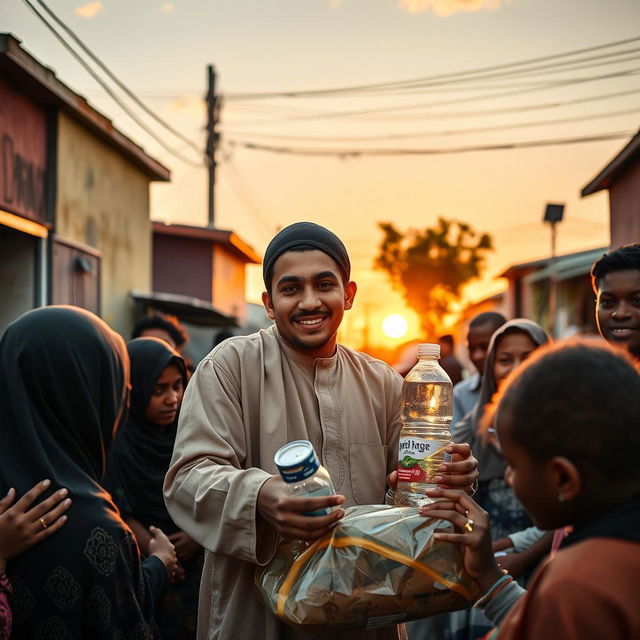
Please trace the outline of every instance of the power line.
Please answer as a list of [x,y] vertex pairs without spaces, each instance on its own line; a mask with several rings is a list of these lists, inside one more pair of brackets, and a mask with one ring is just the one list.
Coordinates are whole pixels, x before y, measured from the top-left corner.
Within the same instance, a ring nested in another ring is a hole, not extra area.
[[422,114],[405,114],[402,120],[411,119],[438,118],[456,118],[479,117],[548,109],[568,106],[576,104],[582,104],[606,99],[626,96],[640,93],[640,88],[617,92],[614,92],[581,98],[576,98],[567,100],[512,107],[497,108],[484,110],[442,113],[435,112]]
[[[514,88],[519,89],[546,89],[594,80],[607,79],[611,77],[615,77],[619,74],[624,75],[629,71],[637,71],[637,69],[624,70],[610,74],[590,77],[566,78],[555,81],[541,80],[522,82],[481,85],[475,85],[471,88],[467,87],[455,87],[429,88],[430,93],[467,93],[471,90],[501,90]],[[318,118],[336,115],[343,115],[345,112],[329,112],[312,109],[297,108],[283,105],[247,104],[247,106],[241,103],[233,106],[238,111],[240,106],[249,111],[281,112],[285,111],[306,113],[311,118],[318,117]],[[615,64],[640,60],[640,55],[633,55],[615,62]],[[611,62],[583,65],[572,70],[614,64]],[[400,107],[386,108],[382,110],[408,109],[415,108],[422,105],[404,105]],[[385,94],[382,97],[386,97],[390,94]],[[381,97],[378,93],[375,97]],[[180,96],[174,96],[177,100]],[[563,72],[566,70],[558,70]]]
[[[626,62],[635,61],[640,57],[636,54],[640,48],[634,48],[605,55],[587,57],[576,60],[567,61],[522,69],[517,69],[505,72],[493,73],[466,78],[445,79],[437,82],[422,83],[408,86],[404,89],[395,88],[388,90],[365,95],[380,97],[386,97],[392,95],[415,93],[451,91],[466,91],[479,88],[478,83],[488,81],[502,82],[506,80],[549,75],[584,69],[592,69],[596,67],[616,65]],[[496,88],[506,88],[519,85],[503,84]],[[453,87],[450,85],[464,85],[461,87]],[[542,84],[546,81],[538,81]],[[347,97],[353,97],[353,93]],[[569,82],[568,78],[564,82]],[[609,58],[618,58],[613,60]]]
[[[505,107],[490,109],[466,111],[436,112],[426,112],[415,114],[403,114],[402,122],[409,120],[438,119],[458,119],[482,117],[489,116],[565,107],[575,104],[581,104],[636,94],[640,92],[640,88],[616,92],[611,92],[566,100],[558,100],[530,105],[523,105],[512,107]],[[257,126],[283,121],[283,119],[272,119],[270,120],[246,120],[236,121],[235,124]],[[394,116],[372,116],[367,118],[361,118],[360,121],[383,121],[387,122],[398,118]]]
[[[525,82],[504,82],[512,78],[546,75],[602,66],[609,66],[634,61],[640,59],[640,47],[605,55],[564,62],[537,68],[519,70],[494,77],[490,76],[466,79],[461,82],[473,82],[472,88],[485,90],[537,86],[546,84],[549,80],[540,80]],[[469,91],[470,87],[451,87],[445,82],[409,87],[410,91],[394,89],[384,92],[369,93],[345,96],[351,99],[364,95],[368,97],[381,97],[385,98],[391,95],[406,95],[411,93],[428,92],[444,93]],[[177,90],[166,89],[162,90],[137,91],[138,95],[153,100],[178,100],[188,95],[200,94],[200,91],[191,89]],[[310,111],[310,109],[280,105],[275,105],[237,102],[233,108],[240,110],[295,110]],[[477,84],[486,80],[491,80],[500,84]],[[618,57],[618,60],[608,60],[612,57]],[[454,80],[452,84],[457,84],[461,81]]]
[[[520,70],[503,74],[466,79],[456,80],[450,83],[444,82],[425,85],[416,85],[403,90],[395,89],[369,94],[363,94],[373,97],[386,97],[390,95],[406,95],[416,93],[425,93],[461,91],[468,91],[472,88],[476,89],[503,88],[541,84],[546,81],[541,80],[536,82],[522,83],[505,83],[504,80],[541,76],[585,69],[592,69],[596,67],[616,65],[637,60],[639,55],[628,55],[624,57],[620,57],[616,60],[601,60],[605,58],[640,51],[640,49],[631,49],[627,51],[600,57],[588,58],[578,61],[571,61],[543,67]],[[477,83],[490,80],[502,83],[496,86],[488,85],[481,85]],[[463,86],[454,87],[450,84],[462,84]],[[586,62],[589,60],[597,60],[594,62]],[[465,86],[465,83],[473,86]]]
[[464,71],[427,76],[401,81],[368,84],[343,87],[308,90],[261,92],[228,94],[225,98],[230,101],[248,100],[268,98],[287,97],[304,97],[331,94],[345,93],[382,88],[399,87],[414,84],[457,78],[533,64],[559,58],[575,56],[584,53],[601,50],[639,41],[640,37],[634,37],[591,47],[514,62],[477,68]]
[[67,42],[29,0],[22,0],[43,23],[47,28],[62,45],[120,107],[133,121],[167,151],[183,162],[194,167],[200,167],[201,163],[196,163],[182,155],[178,151],[166,144],[158,134],[137,117],[135,113],[128,108],[103,80],[91,67]]
[[[499,89],[503,88],[538,86],[547,82],[543,80],[529,82],[507,83],[503,81],[513,78],[546,75],[602,66],[609,66],[637,60],[640,56],[640,47],[634,48],[602,55],[588,57],[577,60],[571,60],[548,65],[477,77],[449,80],[436,83],[417,84],[403,89],[392,88],[386,92],[364,93],[370,97],[386,97],[390,95],[397,95],[421,92],[425,89],[429,92],[460,92],[469,91],[469,87],[452,87],[448,84],[473,83],[473,89]],[[200,94],[198,90],[187,89],[181,90],[166,90],[138,91],[138,94],[152,100],[175,100],[191,94]],[[249,104],[242,105],[249,110],[278,110],[295,110],[298,108],[287,106]],[[486,80],[494,80],[501,84],[478,85],[478,83]],[[348,94],[349,99],[363,94]],[[241,105],[239,102],[234,108],[238,109]]]
[[128,96],[146,113],[150,116],[166,129],[193,149],[198,153],[202,154],[202,150],[199,146],[176,129],[148,107],[145,103],[141,101],[135,93],[127,87],[85,43],[80,39],[78,35],[55,14],[46,4],[43,0],[35,0],[49,15],[80,47],[101,70]]
[[[229,154],[223,154],[223,165],[230,170],[226,176],[230,179],[229,183],[238,200],[248,213],[252,215],[257,222],[261,225],[266,237],[270,239],[273,236],[274,230],[266,219],[266,217],[260,210],[245,183],[237,167]],[[272,226],[277,228],[277,224]]]
[[342,136],[338,137],[302,136],[228,130],[224,132],[236,136],[250,136],[278,140],[305,142],[359,142],[410,139],[418,139],[428,137],[451,136],[465,134],[490,132],[504,130],[569,123],[632,114],[640,114],[640,106],[635,108],[582,116],[578,116],[549,120],[539,120],[510,124],[452,130],[398,134],[392,134],[380,136]]
[[595,142],[626,138],[636,132],[632,131],[619,131],[579,137],[501,143],[497,144],[443,148],[420,149],[416,148],[338,149],[327,149],[275,146],[259,144],[240,140],[227,140],[229,145],[246,149],[281,154],[304,156],[350,158],[356,158],[368,156],[410,156],[443,155],[473,152],[508,150],[549,146],[557,146]]
[[445,106],[470,102],[474,102],[497,98],[507,97],[549,89],[561,88],[567,86],[615,78],[634,76],[640,74],[640,67],[601,75],[574,79],[570,81],[561,81],[551,82],[546,85],[530,88],[513,90],[485,95],[475,95],[453,99],[414,104],[347,111],[327,112],[323,114],[294,116],[287,118],[264,120],[265,123],[285,120],[289,121],[346,118],[357,116],[389,113],[436,106]]
[[[517,69],[505,72],[487,74],[470,78],[458,78],[442,80],[436,83],[422,83],[414,85],[410,88],[431,90],[435,87],[445,86],[455,84],[475,83],[488,80],[500,81],[507,79],[541,76],[601,66],[608,66],[636,60],[638,56],[629,54],[637,54],[640,48],[634,48],[605,55],[586,57],[581,59],[522,69]],[[609,58],[619,58],[613,61]]]

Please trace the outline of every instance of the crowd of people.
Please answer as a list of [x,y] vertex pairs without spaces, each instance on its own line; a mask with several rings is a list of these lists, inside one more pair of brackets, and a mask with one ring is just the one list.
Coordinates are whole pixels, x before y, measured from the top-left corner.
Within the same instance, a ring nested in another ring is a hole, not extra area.
[[[187,337],[179,324],[149,317],[138,323],[128,344],[95,315],[74,307],[45,307],[26,313],[7,328],[0,343],[0,595],[0,638],[207,638],[222,640],[392,639],[465,640],[495,633],[500,638],[638,638],[640,621],[632,580],[640,567],[640,472],[630,457],[640,443],[640,379],[635,368],[640,357],[640,245],[628,245],[605,254],[592,268],[598,327],[604,341],[553,343],[543,328],[532,321],[484,313],[469,322],[467,346],[477,373],[455,384],[452,443],[423,515],[449,521],[452,527],[435,535],[463,548],[465,568],[483,595],[473,608],[404,626],[310,634],[282,623],[255,596],[255,567],[269,563],[282,539],[315,540],[329,532],[350,505],[383,504],[387,490],[395,487],[403,378],[385,363],[337,343],[338,327],[357,296],[348,253],[341,240],[325,227],[302,221],[279,231],[265,251],[263,303],[273,326],[250,336],[233,336],[218,342],[193,373],[181,352]],[[274,464],[274,454],[283,444],[296,439],[309,440],[333,480],[335,496],[291,498]],[[330,506],[328,516],[304,515]],[[454,343],[443,335],[443,348]]]

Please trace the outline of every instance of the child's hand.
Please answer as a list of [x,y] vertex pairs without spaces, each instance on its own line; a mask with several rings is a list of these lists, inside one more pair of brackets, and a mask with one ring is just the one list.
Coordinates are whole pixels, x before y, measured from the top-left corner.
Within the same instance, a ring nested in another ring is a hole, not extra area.
[[465,568],[484,593],[502,574],[497,565],[492,547],[488,514],[480,507],[462,490],[433,489],[426,492],[429,497],[439,500],[421,507],[420,515],[449,521],[454,525],[455,533],[438,532],[434,534],[434,538],[445,541],[460,544],[464,550],[465,560]]
[[183,531],[178,532],[167,537],[175,545],[175,551],[179,561],[182,562],[190,559],[196,555],[201,548],[201,546],[191,538]]
[[451,456],[451,461],[447,463],[443,463],[438,469],[438,474],[434,479],[440,489],[464,489],[468,495],[473,495],[477,485],[478,473],[477,469],[478,465],[478,461],[473,455],[470,445],[466,443],[453,443],[445,448],[445,452]]
[[0,502],[0,569],[4,570],[4,566],[7,560],[16,556],[57,531],[66,523],[67,516],[62,514],[71,506],[71,499],[67,498],[68,493],[67,489],[61,489],[45,500],[32,507],[33,502],[52,484],[48,479],[37,484],[26,493],[12,506],[16,496],[15,488],[11,488],[7,494]]
[[164,564],[171,579],[174,578],[177,566],[177,558],[174,545],[162,531],[161,529],[152,526],[148,528],[152,537],[149,543],[149,553],[158,557]]

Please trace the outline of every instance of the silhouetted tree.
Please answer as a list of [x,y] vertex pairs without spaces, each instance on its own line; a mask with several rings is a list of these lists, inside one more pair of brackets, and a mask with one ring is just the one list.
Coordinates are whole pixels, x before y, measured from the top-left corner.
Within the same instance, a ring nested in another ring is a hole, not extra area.
[[469,224],[440,217],[434,227],[421,230],[410,229],[405,233],[398,230],[392,223],[384,222],[377,224],[384,234],[374,266],[388,273],[393,285],[403,292],[407,304],[419,314],[425,335],[433,339],[444,315],[451,311],[452,304],[460,298],[461,288],[471,280],[480,276],[485,267],[486,252],[493,250],[492,237],[486,233],[478,234]]

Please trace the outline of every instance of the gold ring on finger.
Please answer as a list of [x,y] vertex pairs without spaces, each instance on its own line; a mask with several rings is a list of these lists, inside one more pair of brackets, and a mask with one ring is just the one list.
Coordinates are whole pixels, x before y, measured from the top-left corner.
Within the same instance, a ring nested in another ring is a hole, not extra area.
[[44,519],[44,518],[41,517],[39,520],[40,523],[43,529],[46,529],[48,525],[47,524]]
[[464,523],[464,527],[468,532],[472,532],[473,530],[474,522],[472,519],[468,518],[467,519],[467,520],[465,524]]

